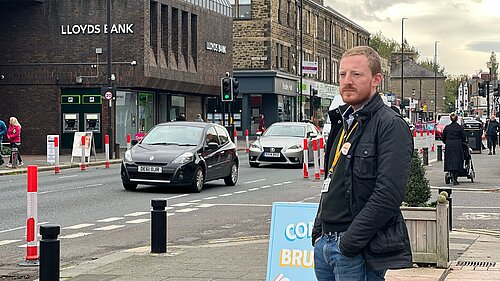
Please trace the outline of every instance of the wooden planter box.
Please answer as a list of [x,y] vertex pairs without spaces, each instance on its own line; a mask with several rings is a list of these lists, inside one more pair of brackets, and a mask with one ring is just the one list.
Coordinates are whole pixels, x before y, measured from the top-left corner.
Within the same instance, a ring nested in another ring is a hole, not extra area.
[[435,264],[439,268],[447,268],[449,259],[449,243],[448,210],[448,203],[439,204],[435,207],[400,207],[408,229],[413,258],[413,263],[422,263]]

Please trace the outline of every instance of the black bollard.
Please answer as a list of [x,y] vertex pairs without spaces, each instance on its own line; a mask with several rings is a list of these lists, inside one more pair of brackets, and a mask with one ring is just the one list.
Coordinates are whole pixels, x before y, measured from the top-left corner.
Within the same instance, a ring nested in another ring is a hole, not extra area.
[[167,237],[166,233],[167,225],[167,216],[165,208],[167,205],[167,201],[164,199],[152,199],[151,204],[153,208],[151,212],[151,253],[166,253],[166,241]]
[[442,158],[442,145],[437,145],[437,161],[443,161]]
[[42,237],[40,241],[39,272],[39,281],[50,281],[59,280],[60,274],[60,240],[58,240],[58,236],[60,233],[60,226],[53,224],[46,224],[40,226],[40,233]]
[[429,162],[428,155],[428,147],[423,147],[423,165],[428,166]]
[[438,194],[439,194],[443,191],[447,192],[448,194],[449,210],[448,208],[449,214],[448,213],[449,219],[449,229],[451,232],[452,228],[452,193],[452,189],[450,188],[439,188],[438,190]]

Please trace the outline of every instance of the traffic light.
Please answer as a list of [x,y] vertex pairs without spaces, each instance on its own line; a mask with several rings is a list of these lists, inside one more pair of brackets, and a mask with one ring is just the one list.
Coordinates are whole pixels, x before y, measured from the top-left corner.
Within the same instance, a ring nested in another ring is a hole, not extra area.
[[231,78],[227,77],[223,78],[221,78],[221,98],[222,102],[228,102],[233,101],[233,81]]
[[239,93],[239,82],[236,78],[232,78],[232,85],[233,93],[233,97],[238,95]]
[[484,97],[486,96],[485,85],[485,83],[483,82],[478,82],[478,95]]

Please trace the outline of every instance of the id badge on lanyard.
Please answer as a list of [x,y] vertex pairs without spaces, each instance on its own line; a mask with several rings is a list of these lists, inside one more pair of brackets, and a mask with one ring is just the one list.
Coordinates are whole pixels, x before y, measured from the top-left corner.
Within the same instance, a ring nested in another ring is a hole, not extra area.
[[328,192],[329,188],[329,187],[331,180],[332,173],[329,173],[327,177],[324,181],[321,191],[323,193],[324,193]]

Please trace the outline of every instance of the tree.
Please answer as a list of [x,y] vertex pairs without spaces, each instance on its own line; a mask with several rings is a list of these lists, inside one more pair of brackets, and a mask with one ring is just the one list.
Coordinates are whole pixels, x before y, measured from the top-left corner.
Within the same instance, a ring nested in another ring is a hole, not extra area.
[[431,192],[430,188],[429,181],[425,176],[425,169],[423,165],[422,160],[417,150],[415,150],[413,154],[410,166],[409,175],[409,179],[405,199],[405,203],[412,207],[425,206],[431,196]]
[[[369,46],[378,52],[380,56],[390,60],[392,53],[397,52],[401,50],[401,46],[398,42],[393,39],[389,39],[382,35],[382,31],[378,31],[377,33],[370,38]],[[408,43],[405,38],[404,42],[405,50],[414,52],[416,57],[419,56],[418,52],[414,46],[408,47]]]

